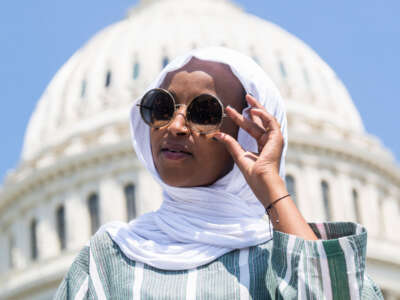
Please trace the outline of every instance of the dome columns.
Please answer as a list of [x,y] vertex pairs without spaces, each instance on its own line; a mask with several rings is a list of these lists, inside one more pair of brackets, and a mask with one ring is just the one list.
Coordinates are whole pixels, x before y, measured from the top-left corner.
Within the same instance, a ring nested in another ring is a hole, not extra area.
[[335,194],[336,198],[333,204],[335,208],[334,209],[335,213],[336,211],[335,219],[340,220],[346,220],[354,222],[360,222],[357,220],[354,203],[352,196],[353,185],[351,180],[347,172],[339,172],[337,176],[336,183],[332,185],[334,196]]
[[365,190],[364,197],[361,202],[361,206],[363,209],[363,215],[368,216],[363,223],[366,227],[368,231],[370,236],[375,237],[379,237],[381,230],[380,218],[379,195],[376,186],[373,182],[369,181],[364,188]]
[[399,232],[400,224],[398,199],[397,202],[392,193],[391,195],[388,193],[383,196],[381,206],[381,218],[383,218],[383,229],[382,231],[387,239],[390,240],[400,242],[400,236]]
[[[38,260],[44,259],[48,258],[53,257],[59,254],[59,242],[57,236],[56,227],[56,221],[54,213],[58,203],[62,203],[62,199],[54,199],[54,203],[44,203],[37,207],[36,212],[34,217],[37,221],[37,240]],[[27,240],[30,241],[30,232],[27,236]],[[29,245],[29,249],[31,249],[32,245]]]
[[22,269],[26,267],[29,263],[30,257],[30,247],[29,234],[30,222],[31,218],[25,218],[16,221],[13,225],[13,231],[15,235],[15,247],[13,250],[12,256],[14,261],[14,265],[16,269]]
[[78,249],[88,241],[91,235],[90,228],[89,218],[89,214],[87,209],[86,196],[76,191],[77,192],[72,192],[66,196],[65,202],[66,216],[66,229],[67,249]]
[[324,210],[321,199],[321,194],[319,186],[319,175],[316,169],[311,165],[307,165],[308,162],[305,162],[305,166],[303,169],[302,184],[306,187],[306,193],[303,198],[305,198],[307,209],[304,213],[308,220],[313,222],[318,221],[322,221],[323,218],[320,217],[324,215]]
[[113,176],[110,177],[106,177],[101,179],[99,186],[100,186],[100,200],[101,222],[102,224],[113,221],[122,221],[126,220],[126,215],[125,210],[126,210],[124,198],[123,188],[117,181]]

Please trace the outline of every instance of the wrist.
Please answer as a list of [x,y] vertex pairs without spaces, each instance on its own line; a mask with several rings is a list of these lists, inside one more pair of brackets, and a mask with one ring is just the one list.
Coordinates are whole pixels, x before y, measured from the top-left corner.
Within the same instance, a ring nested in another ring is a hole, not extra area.
[[264,188],[262,199],[260,199],[265,208],[269,206],[273,201],[289,193],[288,192],[286,188],[286,186],[285,182],[277,173],[276,175],[266,176],[261,177],[262,184]]

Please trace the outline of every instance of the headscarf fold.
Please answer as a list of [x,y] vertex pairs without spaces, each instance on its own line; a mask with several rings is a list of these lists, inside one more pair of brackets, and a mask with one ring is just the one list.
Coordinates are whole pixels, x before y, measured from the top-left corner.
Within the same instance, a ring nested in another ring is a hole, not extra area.
[[[136,105],[141,98],[137,98],[132,105],[130,113],[132,142],[138,158],[161,186],[163,191],[163,201],[161,207],[156,211],[144,214],[128,223],[114,222],[104,225],[101,230],[106,230],[128,258],[165,270],[182,270],[194,268],[206,264],[235,249],[250,247],[267,241],[272,238],[270,234],[269,221],[265,214],[265,209],[253,193],[236,164],[230,172],[210,186],[204,187],[176,187],[168,185],[161,180],[153,161],[150,142],[150,129],[143,121]],[[236,51],[222,47],[209,47],[191,51],[175,59],[168,64],[143,94],[149,90],[160,86],[168,73],[181,68],[193,57],[203,60],[226,64],[241,83],[246,92],[252,94],[280,123],[284,141],[279,173],[283,179],[285,175],[285,158],[287,146],[287,127],[286,114],[282,99],[276,87],[262,69],[249,57]],[[257,142],[243,129],[238,130],[238,141],[245,150],[257,152]],[[248,106],[242,112],[245,117],[249,118]]]

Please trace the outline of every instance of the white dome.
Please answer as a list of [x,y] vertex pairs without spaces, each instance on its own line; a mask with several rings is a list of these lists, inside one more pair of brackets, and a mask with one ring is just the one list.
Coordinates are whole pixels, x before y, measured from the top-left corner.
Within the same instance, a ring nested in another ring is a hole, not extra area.
[[278,86],[285,99],[288,112],[289,126],[307,131],[324,130],[362,135],[364,131],[361,119],[346,89],[329,66],[311,49],[297,38],[275,25],[247,13],[228,0],[209,0],[197,1],[193,6],[193,1],[173,0],[143,0],[122,21],[110,26],[96,35],[65,64],[51,82],[38,104],[27,129],[22,156],[24,162],[49,155],[49,149],[59,154],[79,151],[82,143],[88,143],[84,133],[99,131],[98,135],[106,134],[110,135],[110,127],[128,127],[128,108],[133,99],[143,92],[146,87],[158,73],[162,67],[164,57],[172,58],[194,47],[213,45],[225,45],[243,52],[253,57],[264,69]]

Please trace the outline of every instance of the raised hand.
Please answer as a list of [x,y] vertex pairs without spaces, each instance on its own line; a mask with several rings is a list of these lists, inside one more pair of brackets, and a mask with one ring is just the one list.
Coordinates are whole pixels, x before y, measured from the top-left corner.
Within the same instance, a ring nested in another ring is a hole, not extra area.
[[[246,152],[233,137],[225,133],[219,132],[214,135],[217,139],[225,145],[243,174],[247,182],[256,196],[266,208],[275,200],[287,194],[286,186],[283,179],[279,175],[279,168],[284,142],[278,121],[270,114],[266,110],[255,98],[250,95],[246,95],[246,100],[251,107],[250,114],[251,119],[244,118],[240,113],[229,107],[226,108],[226,112],[233,121],[256,139],[258,146],[258,153]],[[298,236],[308,240],[317,240],[317,237],[305,220],[290,197],[286,197],[284,201],[280,201],[274,204],[274,210],[280,221],[272,217],[271,221],[275,230]]]
[[280,129],[280,125],[274,116],[268,113],[266,110],[255,98],[248,94],[245,99],[251,107],[250,112],[251,119],[246,118],[230,106],[226,107],[226,112],[231,119],[239,126],[248,132],[257,141],[258,147],[258,153],[245,151],[233,137],[225,133],[219,132],[214,135],[220,142],[224,143],[227,149],[240,169],[249,185],[255,194],[265,206],[273,199],[265,199],[265,183],[269,180],[276,180],[279,175],[279,168],[284,142],[284,140]]

